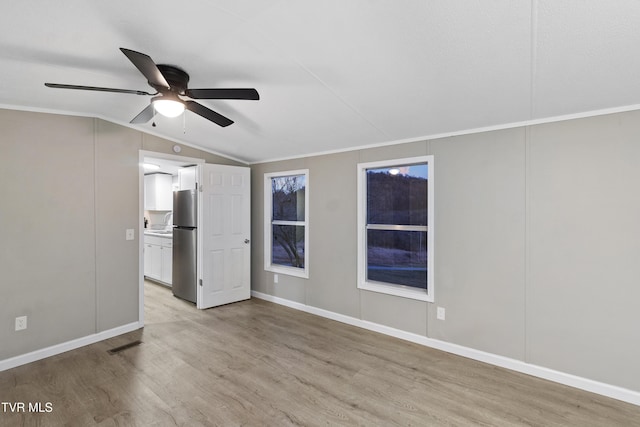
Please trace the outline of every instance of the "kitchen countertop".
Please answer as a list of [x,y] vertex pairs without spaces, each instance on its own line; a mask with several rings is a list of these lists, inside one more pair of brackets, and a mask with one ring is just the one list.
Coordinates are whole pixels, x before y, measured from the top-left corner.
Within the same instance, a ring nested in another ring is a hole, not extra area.
[[145,235],[168,238],[172,238],[172,230],[167,231],[161,230],[153,230],[145,229],[144,231],[144,235]]

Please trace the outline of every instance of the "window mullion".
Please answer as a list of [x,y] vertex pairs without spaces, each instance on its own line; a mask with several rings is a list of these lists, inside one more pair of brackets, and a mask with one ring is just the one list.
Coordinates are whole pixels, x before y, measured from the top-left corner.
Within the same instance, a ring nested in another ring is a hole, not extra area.
[[428,231],[428,226],[401,225],[387,224],[367,224],[366,227],[367,230],[378,230],[401,231],[419,231],[424,232]]
[[275,225],[287,225],[300,226],[304,226],[307,224],[303,221],[297,221],[277,220],[272,220],[272,224]]

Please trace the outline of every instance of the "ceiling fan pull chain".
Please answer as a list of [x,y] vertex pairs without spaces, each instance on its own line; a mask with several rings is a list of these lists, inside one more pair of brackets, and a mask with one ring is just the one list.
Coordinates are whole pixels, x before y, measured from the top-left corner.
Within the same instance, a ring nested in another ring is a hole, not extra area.
[[186,134],[186,114],[183,113],[183,134]]

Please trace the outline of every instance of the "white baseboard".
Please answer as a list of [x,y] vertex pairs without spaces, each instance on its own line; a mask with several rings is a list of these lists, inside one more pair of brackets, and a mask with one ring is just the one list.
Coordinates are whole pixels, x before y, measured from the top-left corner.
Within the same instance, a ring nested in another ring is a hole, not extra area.
[[251,291],[252,296],[264,300],[347,324],[398,338],[415,343],[461,356],[526,374],[576,388],[640,406],[640,392],[635,391],[535,365],[518,360],[434,339],[371,322],[340,314],[255,291]]
[[0,372],[6,370],[59,354],[104,340],[126,333],[139,329],[144,326],[139,322],[134,322],[105,331],[65,342],[17,356],[8,359],[0,360]]

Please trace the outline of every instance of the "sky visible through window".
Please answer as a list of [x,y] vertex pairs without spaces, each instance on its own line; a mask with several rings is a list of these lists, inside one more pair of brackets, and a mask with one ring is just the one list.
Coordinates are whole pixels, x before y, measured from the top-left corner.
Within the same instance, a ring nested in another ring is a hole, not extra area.
[[427,179],[428,173],[428,164],[418,164],[416,165],[408,165],[387,167],[367,170],[368,173],[386,173],[392,175],[403,175],[407,176],[420,178]]

